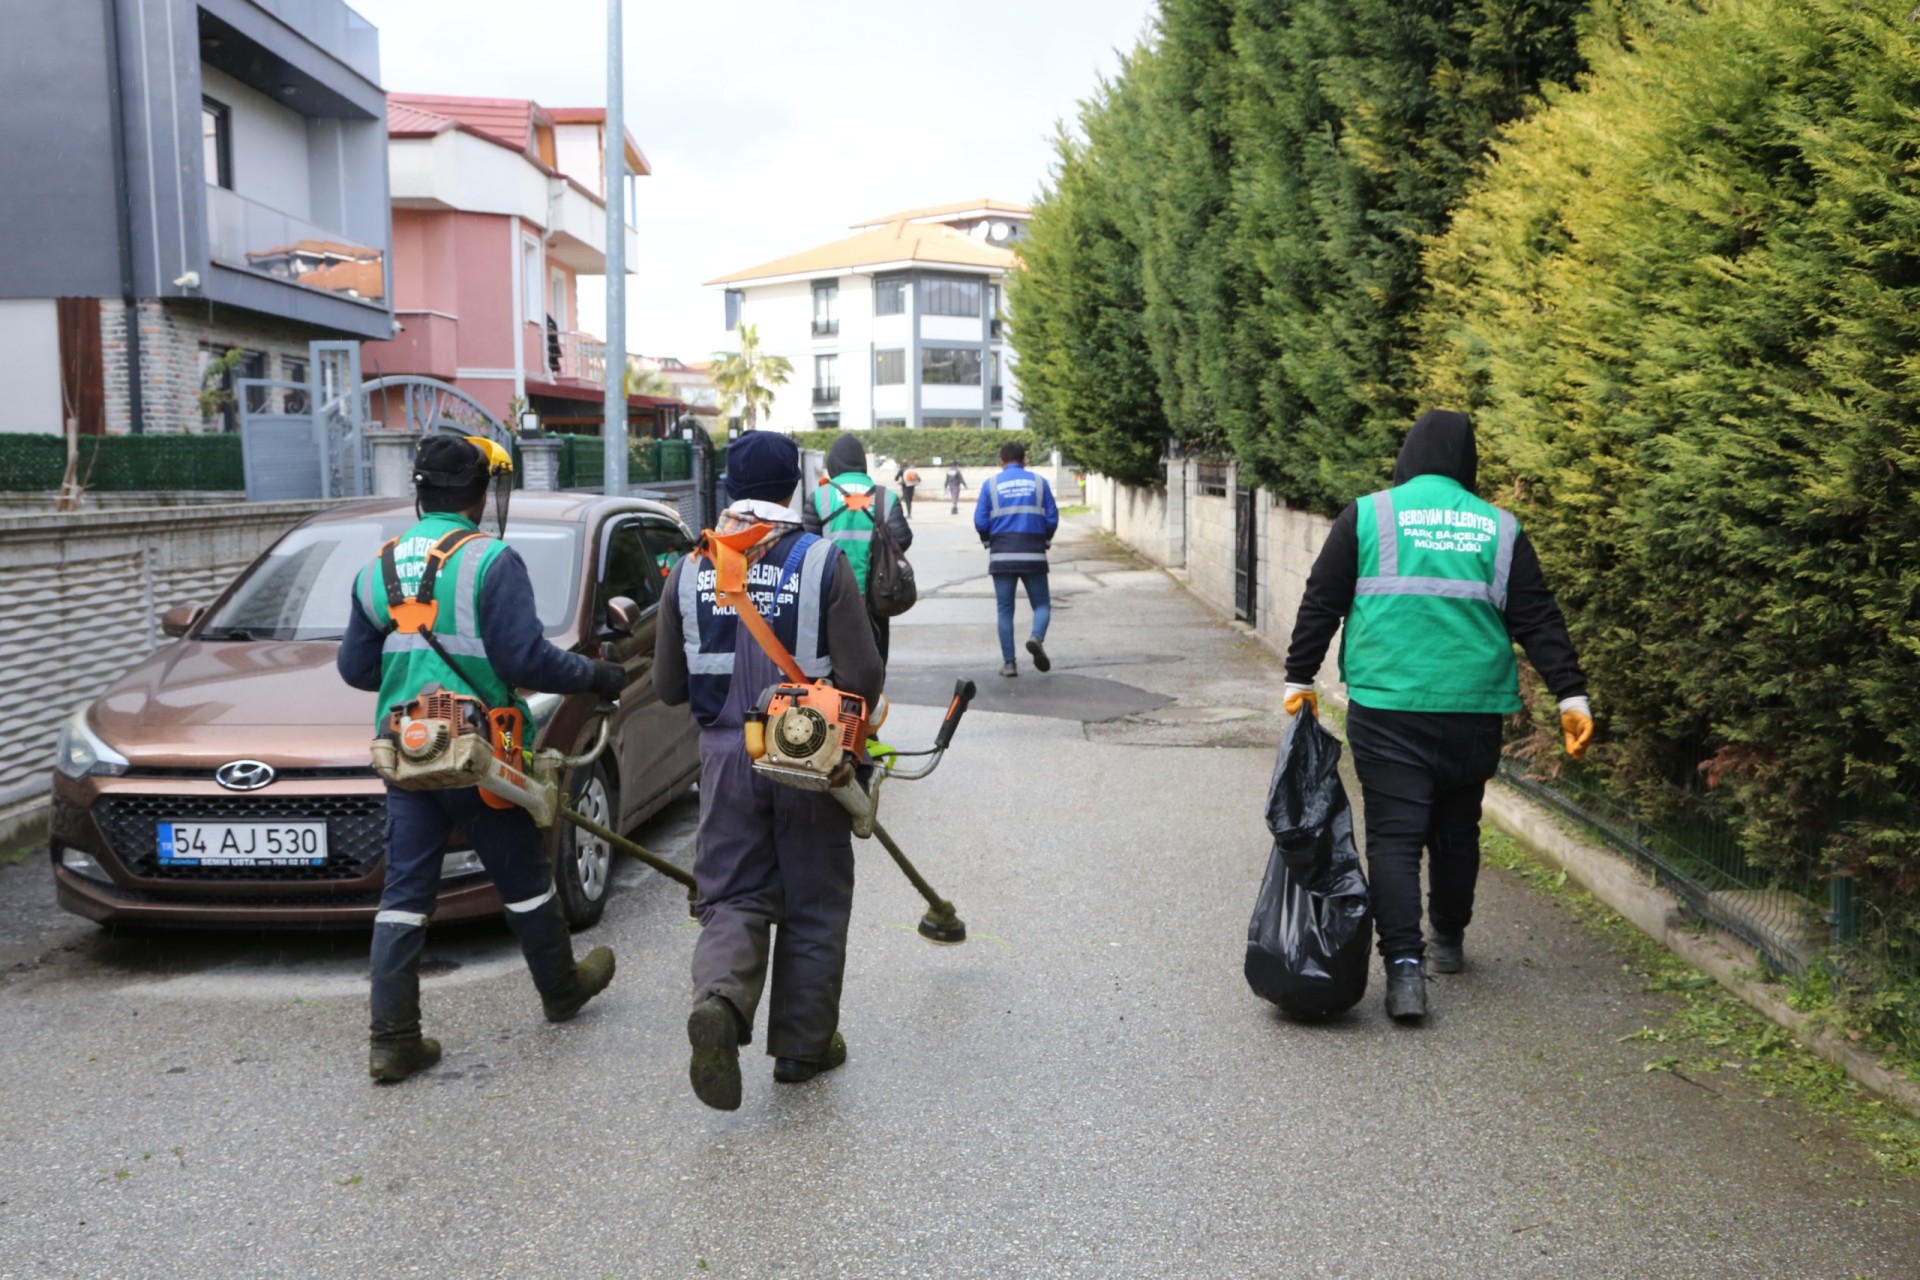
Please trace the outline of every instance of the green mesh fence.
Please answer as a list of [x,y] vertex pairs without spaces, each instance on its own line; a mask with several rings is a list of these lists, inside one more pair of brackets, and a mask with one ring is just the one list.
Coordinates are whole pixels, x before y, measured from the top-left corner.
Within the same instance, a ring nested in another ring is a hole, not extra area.
[[[87,490],[99,492],[152,492],[237,491],[245,489],[241,442],[237,435],[207,434],[199,435],[118,435],[82,437],[78,446],[78,477]],[[0,492],[34,492],[58,490],[63,481],[66,465],[66,442],[60,435],[0,434]]]
[[[693,477],[692,443],[683,440],[636,439],[629,442],[629,483],[635,485],[690,481]],[[603,442],[599,436],[554,436],[562,442],[559,482],[562,489],[598,487],[605,482]]]

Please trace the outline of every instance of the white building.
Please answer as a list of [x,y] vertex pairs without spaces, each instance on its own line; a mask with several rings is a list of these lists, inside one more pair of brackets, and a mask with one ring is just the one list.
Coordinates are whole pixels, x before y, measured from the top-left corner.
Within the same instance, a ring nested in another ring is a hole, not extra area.
[[1004,277],[1016,260],[1014,245],[1031,213],[1026,207],[985,198],[902,212],[854,226],[856,235],[707,282],[725,290],[728,330],[755,325],[764,354],[785,356],[794,366],[793,378],[777,394],[763,426],[790,432],[823,427],[1023,427],[1011,352],[1003,340]]

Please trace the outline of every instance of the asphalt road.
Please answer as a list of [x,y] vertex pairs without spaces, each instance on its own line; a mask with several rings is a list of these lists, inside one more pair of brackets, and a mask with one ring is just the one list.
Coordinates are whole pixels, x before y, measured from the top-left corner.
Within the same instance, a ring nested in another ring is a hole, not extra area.
[[[740,1112],[708,1112],[687,1088],[684,1030],[691,931],[680,890],[629,865],[604,922],[587,937],[619,951],[620,977],[574,1024],[549,1026],[502,927],[437,931],[429,952],[426,1019],[448,1050],[441,1068],[396,1088],[365,1079],[364,937],[107,934],[49,913],[35,865],[0,874],[0,1049],[0,1276],[779,1276],[1910,1277],[1920,1270],[1920,1200],[1912,1184],[1877,1177],[1859,1148],[1783,1099],[1762,1099],[1725,1071],[1709,1090],[1646,1067],[1648,1047],[1624,1038],[1664,1014],[1602,942],[1516,882],[1488,873],[1465,975],[1435,979],[1430,1024],[1407,1030],[1385,1020],[1376,988],[1353,1014],[1325,1026],[1292,1025],[1248,992],[1240,973],[1246,920],[1268,850],[1261,811],[1276,738],[1280,670],[1263,650],[1073,519],[1054,546],[1053,674],[998,678],[990,584],[966,520],[923,498],[913,558],[925,598],[894,630],[896,716],[884,736],[907,747],[929,737],[956,675],[978,679],[982,696],[936,776],[889,789],[882,818],[971,928],[965,947],[935,948],[912,933],[922,906],[876,845],[863,844],[842,1023],[852,1052],[846,1067],[803,1086],[775,1086],[756,1044]],[[641,835],[662,853],[691,859],[691,804],[681,804]]]

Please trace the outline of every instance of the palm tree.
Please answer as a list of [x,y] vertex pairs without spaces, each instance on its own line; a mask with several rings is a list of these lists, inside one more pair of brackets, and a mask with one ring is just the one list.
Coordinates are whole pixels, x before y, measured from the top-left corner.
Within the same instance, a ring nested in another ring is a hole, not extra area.
[[716,352],[710,375],[719,396],[722,416],[730,415],[736,404],[741,405],[745,430],[754,430],[761,413],[769,409],[774,398],[774,388],[787,382],[792,372],[791,362],[783,356],[761,354],[756,326],[744,323],[739,327],[740,349],[737,353]]
[[627,396],[644,396],[658,398],[671,398],[675,396],[675,389],[662,371],[657,368],[630,361],[627,368],[624,391]]

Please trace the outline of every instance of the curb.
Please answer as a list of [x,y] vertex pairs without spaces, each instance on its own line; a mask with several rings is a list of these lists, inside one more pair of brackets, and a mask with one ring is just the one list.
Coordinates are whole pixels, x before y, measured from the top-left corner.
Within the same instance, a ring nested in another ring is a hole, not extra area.
[[1716,981],[1763,1016],[1790,1031],[1803,1048],[1840,1067],[1851,1080],[1914,1117],[1920,1119],[1920,1084],[1885,1068],[1877,1058],[1832,1035],[1811,1028],[1808,1015],[1788,1006],[1770,986],[1745,976],[1759,966],[1754,949],[1711,926],[1702,931],[1701,923],[1687,912],[1675,896],[1653,885],[1639,869],[1598,843],[1570,833],[1548,812],[1497,780],[1488,786],[1482,810],[1488,820],[1579,883],[1598,901]]

